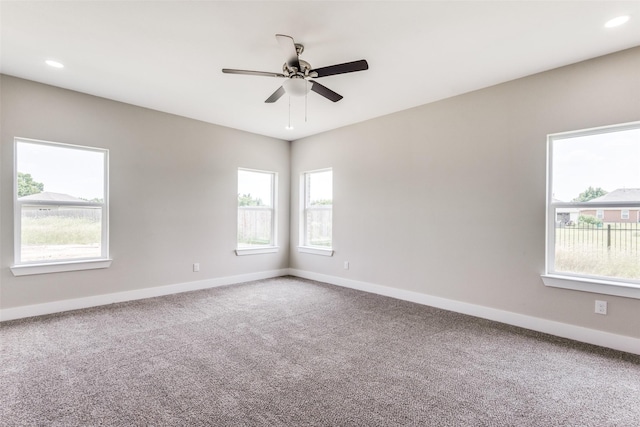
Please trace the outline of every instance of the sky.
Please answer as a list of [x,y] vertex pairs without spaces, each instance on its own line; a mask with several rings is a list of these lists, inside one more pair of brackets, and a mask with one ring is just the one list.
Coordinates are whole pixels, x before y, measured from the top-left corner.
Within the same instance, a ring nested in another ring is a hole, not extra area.
[[271,193],[272,189],[272,185],[271,181],[272,173],[243,170],[241,168],[238,172],[238,194],[243,195],[250,194],[253,199],[261,199],[263,204],[266,206],[270,206],[272,201]]
[[571,201],[590,186],[595,188],[600,187],[608,192],[623,188],[640,188],[640,128],[629,130],[597,134],[561,139],[556,139],[553,143],[553,159],[552,192],[555,199],[567,202]]
[[50,192],[61,193],[88,200],[96,198],[104,200],[104,152],[81,149],[70,149],[65,147],[27,142],[18,142],[17,149],[17,168],[18,172],[31,174],[33,180],[44,184],[44,192]]
[[[35,182],[44,183],[44,191],[66,194],[76,197],[89,200],[96,198],[104,199],[104,152],[84,149],[70,149],[66,147],[26,141],[19,141],[17,145],[17,168],[18,172],[30,174]],[[253,171],[239,170],[238,175],[238,193],[243,194],[249,193],[255,198],[261,198],[266,204],[271,198],[271,174]],[[332,189],[331,173],[312,174],[313,199],[331,199]]]
[[325,171],[321,171],[310,174],[310,183],[309,200],[312,202],[322,200],[333,200],[332,191],[332,170],[327,170]]
[[[263,203],[267,203],[270,199],[271,189],[270,178],[269,180],[270,173],[251,171],[240,169],[238,172],[238,194],[249,194],[254,198],[258,198],[262,199]],[[332,200],[332,171],[321,171],[316,173],[311,174],[311,189],[310,200]]]

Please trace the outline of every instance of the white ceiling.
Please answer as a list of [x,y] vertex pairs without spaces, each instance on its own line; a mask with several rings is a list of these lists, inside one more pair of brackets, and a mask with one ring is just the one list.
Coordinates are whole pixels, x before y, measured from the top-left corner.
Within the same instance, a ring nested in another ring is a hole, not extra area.
[[[4,1],[0,2],[1,36],[1,72],[7,74],[200,120],[286,140],[293,140],[590,58],[640,45],[640,1],[252,1]],[[289,99],[286,95],[273,105],[263,101],[283,83],[278,78],[222,74],[222,67],[280,72],[285,59],[274,37],[276,33],[287,34],[306,47],[301,57],[315,68],[362,59],[370,63],[367,71],[324,77],[318,81],[345,97],[335,104],[311,92],[307,99],[307,119],[305,123],[305,98],[291,98],[292,131],[284,129],[289,119]],[[622,14],[631,15],[631,20],[622,27],[604,29],[605,21]],[[56,59],[66,66],[57,70],[44,64],[45,59]]]

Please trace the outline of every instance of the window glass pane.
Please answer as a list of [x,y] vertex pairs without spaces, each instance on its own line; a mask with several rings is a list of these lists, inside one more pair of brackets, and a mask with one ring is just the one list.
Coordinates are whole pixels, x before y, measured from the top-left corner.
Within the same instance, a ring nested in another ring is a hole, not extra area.
[[[589,130],[551,137],[551,189],[552,197],[549,214],[554,221],[550,243],[550,263],[553,267],[551,273],[569,273],[573,275],[594,277],[624,281],[640,281],[640,128],[636,123],[612,127]],[[569,202],[568,206],[558,207],[556,202]]]
[[58,145],[52,145],[19,141],[17,147],[18,197],[44,192],[51,194],[57,194],[86,201],[104,201],[105,153],[101,151],[95,151]]
[[628,189],[640,189],[640,129],[628,129],[553,140],[552,193],[555,200],[566,202],[577,201],[586,201],[617,190]]
[[260,245],[270,245],[272,241],[272,212],[270,209],[238,208],[238,247],[244,247]]
[[[106,258],[108,253],[106,213],[107,205],[105,187],[107,176],[106,166],[107,150],[60,144],[17,139],[16,144],[16,176],[17,212],[15,237],[16,241],[16,264]],[[95,206],[85,206],[89,201]]]
[[332,171],[327,171],[308,173],[307,194],[307,206],[332,205]]
[[332,170],[325,171],[305,173],[305,192],[304,245],[328,248],[332,247]]
[[275,174],[270,172],[260,172],[239,169],[238,174],[238,214],[237,247],[242,248],[274,245],[274,192]]
[[102,252],[102,208],[90,207],[33,206],[23,205],[21,211],[21,262],[64,260],[100,257]]
[[636,280],[640,280],[640,224],[638,220],[640,216],[640,207],[636,209],[629,209],[629,214],[634,217],[636,221],[619,222],[621,208],[602,208],[603,218],[599,220],[594,209],[572,208],[556,208],[555,245],[555,271],[576,274]]
[[306,221],[307,237],[307,245],[313,246],[332,247],[332,209],[308,209]]
[[272,199],[273,173],[258,172],[245,170],[238,170],[238,202],[239,206],[265,206],[272,207],[273,203]]

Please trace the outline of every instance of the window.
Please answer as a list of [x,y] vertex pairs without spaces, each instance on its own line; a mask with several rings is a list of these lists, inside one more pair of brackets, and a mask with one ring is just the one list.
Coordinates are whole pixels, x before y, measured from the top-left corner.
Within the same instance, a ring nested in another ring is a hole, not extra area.
[[300,234],[301,238],[301,251],[330,256],[333,254],[332,247],[332,205],[333,201],[332,188],[332,169],[322,170],[304,173],[302,179],[302,209],[301,230]]
[[238,169],[238,205],[237,254],[242,255],[271,252],[276,252],[275,231],[276,218],[275,211],[275,201],[276,173],[243,169]]
[[[628,220],[630,211],[637,212],[640,208],[640,122],[552,135],[548,136],[547,256],[544,282],[548,285],[608,294],[640,298],[640,224]],[[563,212],[573,216],[575,221],[557,220]]]
[[15,262],[12,270],[15,275],[33,274],[109,267],[108,254],[108,150],[17,138],[15,144],[14,188],[15,192]]

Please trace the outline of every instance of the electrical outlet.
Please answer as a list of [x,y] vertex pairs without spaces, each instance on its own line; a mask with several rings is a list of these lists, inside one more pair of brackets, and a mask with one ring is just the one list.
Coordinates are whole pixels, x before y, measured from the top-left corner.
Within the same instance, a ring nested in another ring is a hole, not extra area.
[[596,300],[595,303],[595,313],[605,315],[607,314],[607,301]]
[[349,269],[349,261],[344,261],[344,269],[347,270]]
[[200,264],[198,263],[194,263],[193,266],[193,272],[199,272],[200,270]]

